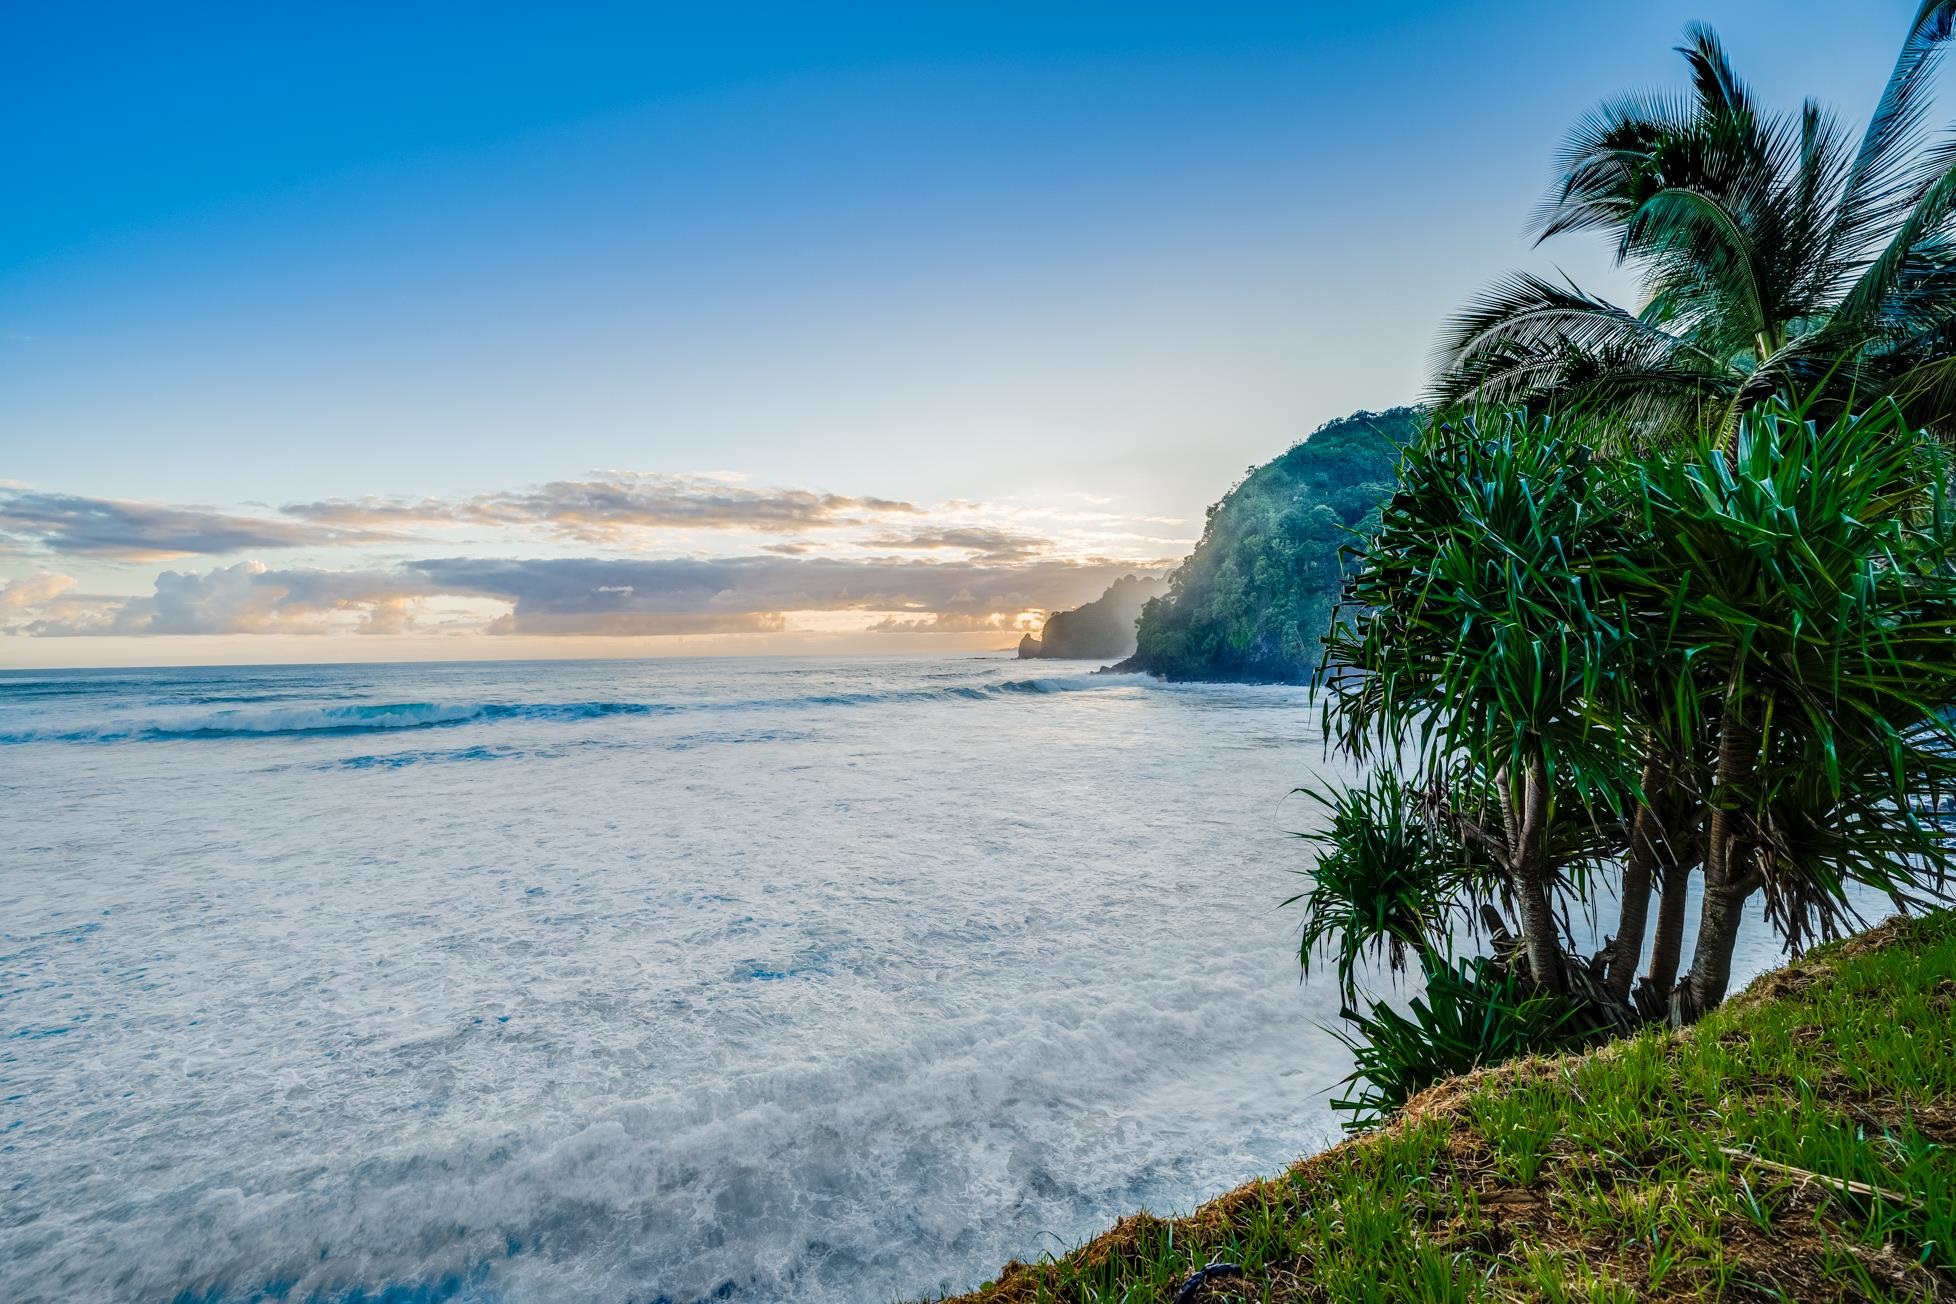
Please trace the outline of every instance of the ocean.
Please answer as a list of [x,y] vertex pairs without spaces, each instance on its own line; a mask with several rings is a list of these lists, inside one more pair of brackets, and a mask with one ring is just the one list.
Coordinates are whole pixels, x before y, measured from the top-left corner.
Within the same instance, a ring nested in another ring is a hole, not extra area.
[[[1291,896],[1309,859],[1291,833],[1316,819],[1298,784],[1342,781],[1301,689],[1179,685],[992,656],[834,660],[735,659],[0,673],[0,1282],[12,1304],[107,1300],[609,1302],[909,1300],[976,1285],[1009,1259],[1062,1251],[1138,1207],[1172,1213],[1322,1146],[1338,1133],[1328,1099],[1348,1068],[1329,982],[1300,983]],[[1775,958],[1756,927],[1742,970]]]

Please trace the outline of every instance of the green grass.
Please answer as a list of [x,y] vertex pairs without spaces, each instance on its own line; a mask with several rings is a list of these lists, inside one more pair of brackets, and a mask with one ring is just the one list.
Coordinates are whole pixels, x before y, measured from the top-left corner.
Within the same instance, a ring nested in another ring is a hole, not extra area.
[[1123,1304],[1170,1299],[1191,1270],[1219,1257],[1245,1271],[1201,1286],[1197,1300],[1336,1301],[1956,1300],[1956,913],[1888,923],[1765,977],[1685,1034],[1652,1031],[1580,1056],[1528,1059],[1445,1083],[1414,1099],[1396,1121],[1170,1221],[1140,1213],[1065,1257],[1032,1265],[1016,1263],[965,1301],[1002,1304],[1060,1301]]

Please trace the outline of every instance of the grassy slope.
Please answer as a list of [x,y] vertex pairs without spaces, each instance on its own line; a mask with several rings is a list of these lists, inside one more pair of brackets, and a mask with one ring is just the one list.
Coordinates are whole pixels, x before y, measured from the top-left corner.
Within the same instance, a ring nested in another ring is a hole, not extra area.
[[[1246,1272],[1198,1286],[1192,1300],[1956,1300],[1956,914],[1882,925],[1765,977],[1686,1034],[1652,1032],[1579,1056],[1524,1061],[1460,1078],[1417,1097],[1399,1120],[1224,1196],[1180,1220],[1135,1215],[1067,1257],[1038,1265],[1014,1264],[967,1301],[1169,1301],[1191,1269],[1220,1256]],[[1727,1154],[1727,1150],[1880,1189],[1871,1196]]]

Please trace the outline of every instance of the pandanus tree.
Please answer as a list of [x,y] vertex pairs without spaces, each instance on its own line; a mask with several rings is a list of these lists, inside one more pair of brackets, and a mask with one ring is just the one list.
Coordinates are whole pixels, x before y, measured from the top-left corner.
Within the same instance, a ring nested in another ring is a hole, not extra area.
[[1462,887],[1483,883],[1517,916],[1531,979],[1553,992],[1567,985],[1554,899],[1584,877],[1632,761],[1623,736],[1593,705],[1607,694],[1626,630],[1616,614],[1598,603],[1588,575],[1621,547],[1621,517],[1604,502],[1598,464],[1554,427],[1498,412],[1489,423],[1472,413],[1439,418],[1402,463],[1400,482],[1346,597],[1357,618],[1333,629],[1330,659],[1357,672],[1332,678],[1326,701],[1326,736],[1360,757],[1410,754],[1423,825],[1443,830],[1482,873],[1461,878]]
[[1681,50],[1692,73],[1689,95],[1631,94],[1606,101],[1573,128],[1559,161],[1557,181],[1532,224],[1539,241],[1579,231],[1611,236],[1617,260],[1641,277],[1645,302],[1635,312],[1566,284],[1519,272],[1496,283],[1448,323],[1437,353],[1436,397],[1539,408],[1571,403],[1621,417],[1613,431],[1643,441],[1680,437],[1707,423],[1729,434],[1738,414],[1770,394],[1822,395],[1838,404],[1892,394],[1916,423],[1947,429],[1956,419],[1956,141],[1930,146],[1925,133],[1931,74],[1956,22],[1956,0],[1931,0],[1919,9],[1882,96],[1858,144],[1832,114],[1810,100],[1796,113],[1772,112],[1758,103],[1709,28],[1692,27]]
[[[1304,952],[1330,951],[1350,1007],[1365,957],[1418,955],[1428,976],[1478,918],[1518,938],[1502,965],[1532,991],[1604,1010],[1597,1029],[1664,1014],[1688,1022],[1724,998],[1747,902],[1760,893],[1779,936],[1795,948],[1856,918],[1857,889],[1918,906],[1942,893],[1953,856],[1939,815],[1956,788],[1956,551],[1942,493],[1948,471],[1939,445],[1886,399],[1859,415],[1768,402],[1635,457],[1611,454],[1610,419],[1587,413],[1443,412],[1408,453],[1379,532],[1362,547],[1321,681],[1327,741],[1373,769],[1372,782],[1334,799],[1306,909]],[[1608,897],[1620,902],[1620,929],[1597,956],[1579,955],[1571,915]],[[1690,971],[1676,981],[1686,933],[1696,936]],[[1686,905],[1694,874],[1701,890],[1694,932]]]
[[1811,410],[1772,402],[1743,415],[1729,433],[1624,466],[1628,504],[1638,515],[1634,546],[1606,562],[1595,581],[1624,605],[1633,636],[1625,673],[1648,690],[1629,698],[1635,737],[1661,743],[1667,823],[1702,867],[1703,897],[1691,970],[1678,992],[1681,1018],[1692,1018],[1724,998],[1744,902],[1763,891],[1770,920],[1791,946],[1833,933],[1852,913],[1845,885],[1861,883],[1907,907],[1942,887],[1949,851],[1937,817],[1956,777],[1956,558],[1943,490],[1948,470],[1933,441],[1910,429],[1894,402],[1816,422]]
[[[1308,974],[1320,955],[1333,960],[1359,1086],[1336,1103],[1366,1123],[1439,1077],[1569,1040],[1568,995],[1587,975],[1567,944],[1567,906],[1594,891],[1613,851],[1637,757],[1600,703],[1612,699],[1625,638],[1624,612],[1599,599],[1590,575],[1624,545],[1626,517],[1610,497],[1609,467],[1588,450],[1578,428],[1499,411],[1440,414],[1404,454],[1399,483],[1347,586],[1345,617],[1334,623],[1320,684],[1326,742],[1371,769],[1366,781],[1341,791],[1312,791],[1328,817],[1308,838],[1317,853],[1305,893],[1299,956]],[[1360,996],[1365,963],[1381,959],[1403,972],[1415,956],[1423,993],[1401,1010]],[[1496,957],[1458,956],[1456,944],[1480,932],[1496,943]],[[1621,1026],[1607,1016],[1590,1026]]]

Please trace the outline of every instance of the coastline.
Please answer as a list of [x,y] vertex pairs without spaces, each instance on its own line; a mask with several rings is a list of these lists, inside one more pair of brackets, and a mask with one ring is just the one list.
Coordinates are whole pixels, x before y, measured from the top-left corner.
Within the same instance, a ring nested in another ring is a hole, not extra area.
[[1063,1257],[1007,1264],[996,1279],[945,1304],[1028,1304],[1033,1300],[1412,1299],[1683,1299],[1739,1295],[1803,1299],[1940,1299],[1956,1297],[1956,1260],[1947,1233],[1956,1190],[1956,976],[1956,912],[1892,919],[1763,975],[1698,1025],[1680,1032],[1650,1030],[1579,1054],[1519,1060],[1442,1083],[1416,1096],[1395,1119],[1170,1219],[1137,1212]]

